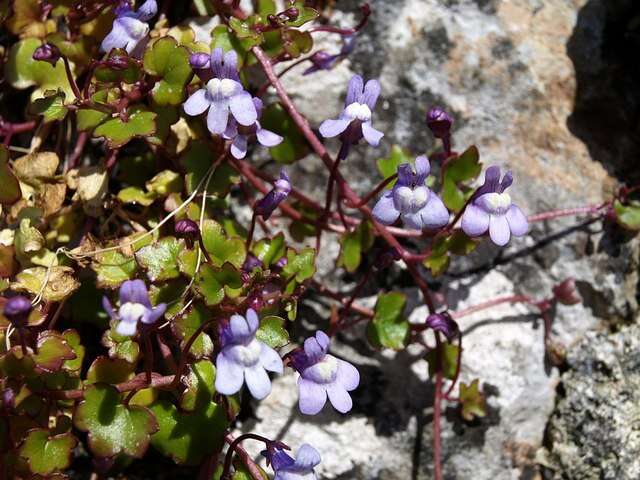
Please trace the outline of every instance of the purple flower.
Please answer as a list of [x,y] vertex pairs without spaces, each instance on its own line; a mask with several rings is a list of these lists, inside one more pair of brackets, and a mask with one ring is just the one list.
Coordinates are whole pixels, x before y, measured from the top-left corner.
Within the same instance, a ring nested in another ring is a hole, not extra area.
[[28,319],[32,309],[31,301],[25,297],[20,295],[16,295],[7,299],[3,310],[3,314],[11,323],[15,327],[22,327],[27,325]]
[[283,363],[278,353],[270,347],[255,338],[259,325],[259,320],[255,311],[249,308],[245,317],[236,314],[231,317],[230,322],[221,329],[221,338],[222,350],[218,355],[216,361],[217,370],[215,384],[216,390],[223,395],[232,395],[238,392],[245,381],[252,396],[259,400],[264,398],[271,392],[271,383],[267,371],[283,373]]
[[325,120],[320,126],[319,130],[322,136],[326,138],[341,136],[344,145],[348,148],[348,145],[355,144],[363,137],[371,146],[377,146],[384,133],[373,128],[371,120],[373,110],[380,92],[380,83],[376,80],[369,80],[363,88],[363,78],[355,74],[350,80],[345,101],[345,107],[338,119]]
[[333,55],[321,50],[314,53],[309,59],[313,65],[303,72],[303,75],[308,75],[321,70],[330,70],[341,60],[349,55],[355,47],[356,41],[356,35],[342,36],[343,45],[339,53]]
[[437,106],[429,110],[426,117],[426,122],[429,128],[435,137],[441,139],[445,139],[449,137],[451,128],[453,123],[453,119],[445,110]]
[[202,69],[209,68],[210,64],[210,55],[206,53],[201,52],[191,53],[190,57],[189,62],[192,68],[197,69]]
[[132,54],[146,37],[149,31],[149,27],[146,22],[156,15],[157,11],[157,5],[156,0],[146,0],[144,4],[136,11],[133,10],[128,0],[122,0],[114,12],[117,18],[113,21],[112,31],[102,40],[101,49],[104,52],[108,52],[115,48],[122,48],[126,50],[128,54]]
[[280,177],[274,184],[274,188],[267,193],[261,200],[256,203],[255,208],[255,213],[261,216],[266,220],[270,217],[274,210],[278,207],[280,203],[286,199],[291,190],[291,184],[288,176],[285,170],[283,168],[280,173]]
[[197,91],[189,97],[183,106],[186,113],[191,116],[199,115],[208,110],[207,125],[211,133],[220,135],[224,133],[227,127],[229,112],[240,125],[251,126],[256,123],[258,115],[250,94],[244,90],[239,78],[237,68],[237,56],[234,50],[223,54],[222,48],[215,48],[211,55],[210,66],[214,76],[206,83],[206,87]]
[[437,229],[447,224],[449,220],[449,213],[442,201],[437,195],[426,186],[425,182],[430,170],[429,160],[424,156],[418,156],[414,165],[416,169],[415,174],[409,164],[403,164],[398,167],[398,179],[392,190],[385,193],[377,202],[372,212],[375,219],[384,225],[391,225],[400,217],[406,227],[419,230],[426,229]]
[[121,335],[128,336],[132,336],[136,333],[137,323],[140,321],[145,324],[153,324],[163,315],[166,309],[166,303],[159,303],[155,308],[151,305],[145,283],[140,279],[123,281],[119,291],[120,306],[116,315],[107,297],[103,297],[103,307],[112,319],[117,320],[116,332]]
[[437,313],[429,315],[426,320],[426,326],[436,332],[440,332],[446,337],[449,342],[457,336],[459,332],[459,328],[457,324],[453,319],[449,313],[445,312],[443,313]]
[[56,45],[49,43],[45,43],[39,47],[35,50],[32,56],[33,59],[39,61],[45,61],[55,66],[55,65],[61,56],[61,52]]
[[[262,128],[260,123],[257,119],[251,126],[239,126],[235,119],[230,118],[226,129],[222,137],[228,140],[232,140],[230,151],[233,156],[237,159],[241,159],[245,157],[247,152],[248,136],[254,134],[261,145],[267,147],[273,147],[279,144],[283,141],[283,137],[269,130]],[[258,98],[253,98],[253,103],[257,113],[257,117],[261,116],[263,105],[262,101]]]
[[500,167],[491,165],[486,171],[484,184],[477,190],[472,201],[466,208],[462,216],[461,226],[463,231],[472,238],[482,235],[488,231],[491,239],[496,245],[503,246],[507,244],[511,235],[522,236],[528,232],[528,220],[519,207],[512,203],[510,195],[504,191],[512,184],[513,178],[511,172],[507,172],[500,183]]
[[307,444],[303,444],[299,449],[294,459],[283,450],[278,448],[271,448],[263,453],[267,458],[268,462],[272,467],[275,473],[274,480],[317,480],[314,469],[321,461],[320,456],[316,449]]
[[303,349],[299,349],[291,353],[291,365],[301,374],[298,380],[299,392],[299,407],[302,414],[314,415],[320,412],[324,406],[328,397],[335,409],[342,413],[350,411],[352,407],[352,400],[348,392],[357,388],[360,380],[359,372],[354,366],[327,353],[330,342],[329,338],[323,331],[317,331],[315,337],[311,337],[305,340]]

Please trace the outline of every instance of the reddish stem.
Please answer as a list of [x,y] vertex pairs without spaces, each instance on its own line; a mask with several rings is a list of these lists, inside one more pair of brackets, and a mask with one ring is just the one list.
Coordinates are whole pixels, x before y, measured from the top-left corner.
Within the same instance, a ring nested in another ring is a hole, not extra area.
[[555,210],[532,215],[528,217],[529,222],[534,222],[581,214],[586,214],[593,215],[600,214],[602,210],[609,206],[611,202],[605,202],[603,204],[572,208]]
[[443,375],[442,368],[442,345],[439,332],[435,332],[436,346],[435,367],[436,373],[434,400],[433,423],[433,454],[434,476],[434,480],[442,480],[441,457],[441,414],[442,392]]
[[478,304],[456,312],[451,312],[451,317],[455,319],[481,311],[501,304],[508,303],[512,304],[519,303],[524,303],[537,306],[536,302],[530,297],[526,295],[513,295],[509,296],[500,297],[484,302]]
[[225,480],[229,477],[233,455],[235,451],[247,467],[251,475],[254,480],[263,480],[264,478],[260,469],[251,458],[247,451],[241,446],[241,442],[248,439],[252,439],[260,441],[268,445],[272,441],[257,434],[248,433],[235,438],[229,433],[225,437],[225,441],[230,445],[225,457],[225,461],[222,473],[220,477],[221,480]]

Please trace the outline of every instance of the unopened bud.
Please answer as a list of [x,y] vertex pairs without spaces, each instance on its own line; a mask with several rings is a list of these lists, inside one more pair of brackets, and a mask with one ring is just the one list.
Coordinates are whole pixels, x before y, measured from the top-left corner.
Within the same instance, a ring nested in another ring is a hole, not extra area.
[[61,52],[56,45],[50,43],[46,43],[35,49],[32,58],[38,61],[45,61],[51,64],[51,65],[55,65],[61,56]]
[[192,220],[188,219],[183,219],[175,222],[175,233],[177,237],[184,239],[190,249],[193,247],[195,240],[197,240],[200,235],[200,230],[198,224]]
[[192,68],[197,69],[201,69],[208,68],[210,64],[210,55],[205,53],[199,52],[191,54],[190,59],[189,57],[189,62]]
[[4,307],[3,314],[15,327],[23,327],[27,325],[28,319],[32,309],[32,304],[25,296],[18,295],[8,299]]
[[427,125],[435,137],[440,139],[449,138],[450,133],[453,122],[453,118],[442,108],[437,106],[432,108],[428,111],[426,119]]
[[553,287],[553,293],[558,302],[565,305],[574,305],[580,303],[582,300],[576,287],[574,278],[568,278],[559,284]]
[[437,332],[442,333],[450,343],[459,333],[459,328],[457,324],[447,312],[443,313],[439,313],[431,314],[427,317],[426,322],[427,327]]

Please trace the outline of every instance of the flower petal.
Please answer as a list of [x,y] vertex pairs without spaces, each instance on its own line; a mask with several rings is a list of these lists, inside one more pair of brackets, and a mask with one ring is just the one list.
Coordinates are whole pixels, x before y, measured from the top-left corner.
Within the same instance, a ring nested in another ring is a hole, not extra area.
[[502,182],[501,180],[499,191],[502,192],[508,188],[513,182],[513,175],[511,171],[507,171],[503,177]]
[[296,455],[295,462],[296,467],[301,470],[310,472],[316,466],[321,462],[321,458],[319,453],[316,449],[311,446],[307,444],[303,444],[299,449]]
[[207,98],[206,89],[200,89],[191,95],[186,101],[183,105],[183,109],[188,115],[193,116],[200,115],[209,108],[210,104],[209,100]]
[[374,207],[372,213],[376,221],[384,225],[391,225],[398,219],[400,212],[395,208],[392,191],[388,191],[380,198]]
[[223,57],[224,53],[222,48],[218,47],[213,50],[211,54],[210,67],[214,74],[214,77],[219,78],[223,78],[223,69],[222,65]]
[[166,303],[160,303],[154,309],[149,309],[147,313],[141,317],[141,321],[146,324],[153,324],[165,313],[166,309]]
[[158,9],[156,0],[148,0],[140,6],[136,13],[136,17],[140,20],[145,22],[149,20],[155,16]]
[[477,191],[475,194],[476,198],[483,194],[497,191],[499,187],[500,175],[500,167],[495,165],[488,167],[485,172],[485,176],[483,184]]
[[359,97],[363,94],[363,81],[362,77],[358,75],[354,75],[349,81],[347,93],[345,101],[345,107],[357,101]]
[[401,214],[401,219],[405,227],[411,229],[418,230],[422,230],[423,228],[422,218],[419,211],[414,213],[408,212]]
[[231,146],[230,151],[234,158],[239,159],[243,159],[246,155],[248,148],[248,144],[246,135],[236,135],[233,140]]
[[428,176],[430,172],[430,162],[426,156],[418,156],[415,161],[416,177],[416,182],[418,185],[422,185]]
[[336,359],[338,360],[338,367],[336,381],[339,384],[347,391],[351,391],[357,388],[359,384],[360,380],[360,375],[357,369],[350,363],[340,359]]
[[251,394],[255,399],[261,400],[267,397],[271,391],[271,382],[268,375],[263,367],[259,365],[255,366],[244,370],[245,380]]
[[122,24],[121,24],[118,19],[114,20],[112,29],[109,33],[103,40],[100,47],[101,51],[105,52],[109,52],[115,48],[123,48],[130,41],[130,37],[128,33]]
[[362,123],[362,132],[365,139],[371,146],[376,147],[379,145],[380,140],[384,135],[383,133],[375,129],[372,125],[370,121]]
[[312,381],[300,377],[298,380],[299,392],[299,408],[301,412],[306,415],[314,415],[320,412],[326,403],[327,395],[325,388],[323,386],[319,385]]
[[253,125],[257,119],[257,112],[251,96],[248,92],[243,91],[230,98],[229,103],[230,109],[232,114],[238,123],[245,126]]
[[122,305],[126,303],[139,303],[151,309],[151,304],[148,297],[148,292],[144,281],[138,279],[133,280],[128,280],[122,283],[119,290],[119,294],[120,304]]
[[490,219],[489,228],[489,234],[491,239],[495,244],[499,246],[503,246],[507,244],[510,238],[511,233],[510,230],[506,215],[491,215]]
[[370,110],[373,110],[377,101],[381,89],[380,84],[378,80],[372,79],[367,82],[364,88],[364,92],[362,98],[363,101],[359,103],[366,103]]
[[260,325],[258,316],[255,310],[251,308],[248,308],[246,312],[245,317],[251,333],[254,334],[258,329]]
[[344,387],[336,383],[327,386],[327,394],[330,401],[336,410],[342,413],[346,413],[352,409],[353,405],[352,399]]
[[261,350],[260,355],[260,364],[265,369],[269,371],[281,374],[283,373],[283,362],[279,354],[272,348],[261,342],[260,343]]
[[506,211],[506,216],[511,232],[515,236],[521,236],[525,235],[528,231],[529,226],[527,218],[522,211],[518,206],[512,204],[510,208]]
[[320,344],[315,337],[310,337],[305,340],[304,345],[304,351],[307,356],[312,363],[319,361],[326,353],[327,349]]
[[479,207],[473,204],[469,204],[465,209],[462,216],[461,223],[462,230],[471,237],[474,237],[482,235],[489,229],[489,214]]
[[116,327],[116,332],[121,335],[126,336],[133,336],[136,332],[137,322],[123,321],[119,321]]
[[238,314],[233,314],[230,319],[230,330],[232,335],[234,339],[242,339],[251,336],[253,332],[252,332],[246,318]]
[[237,55],[234,50],[230,50],[224,54],[224,63],[222,73],[222,77],[232,79],[238,81],[237,60]]
[[224,354],[225,350],[224,350],[216,357],[216,372],[215,387],[218,392],[224,395],[232,395],[236,393],[242,388],[243,380],[243,368],[239,365],[230,359]]
[[103,296],[102,303],[102,305],[104,309],[112,319],[115,319],[116,317],[115,313],[109,300],[106,296]]
[[207,121],[208,128],[211,133],[220,135],[225,131],[229,114],[229,104],[227,100],[217,100],[212,102],[211,101]]
[[351,120],[347,118],[341,118],[337,119],[330,119],[323,121],[319,128],[320,134],[325,138],[330,138],[335,137],[339,135],[346,130]]
[[258,141],[262,146],[269,147],[273,147],[280,144],[283,140],[283,137],[273,132],[263,128],[258,128],[256,132],[256,136]]
[[429,194],[429,199],[426,205],[419,211],[422,220],[423,228],[432,229],[440,228],[446,225],[449,221],[449,212],[442,201],[434,192],[430,191]]

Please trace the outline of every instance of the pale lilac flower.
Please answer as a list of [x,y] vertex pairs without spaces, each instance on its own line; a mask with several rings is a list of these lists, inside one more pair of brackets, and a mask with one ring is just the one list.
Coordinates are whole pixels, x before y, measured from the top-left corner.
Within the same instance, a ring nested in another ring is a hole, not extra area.
[[207,122],[208,128],[211,133],[220,135],[224,133],[227,127],[230,112],[237,123],[244,126],[251,126],[256,123],[258,115],[250,94],[244,88],[240,82],[237,69],[237,56],[234,50],[223,54],[222,48],[215,48],[211,55],[210,66],[214,76],[206,83],[206,87],[199,90],[192,94],[183,105],[185,112],[191,116],[199,115],[208,110]]
[[424,156],[418,156],[414,165],[416,169],[415,174],[409,164],[403,164],[398,167],[398,179],[392,190],[386,192],[377,202],[372,212],[375,219],[384,225],[392,225],[399,217],[406,227],[419,230],[426,229],[436,229],[445,226],[449,220],[449,213],[441,199],[424,184],[430,172],[429,160]]
[[259,320],[255,311],[251,308],[246,311],[245,317],[236,314],[231,317],[230,322],[221,329],[221,339],[222,349],[216,360],[216,375],[215,386],[217,391],[224,395],[232,395],[238,392],[245,381],[252,396],[259,400],[264,398],[271,392],[271,383],[267,371],[283,373],[283,363],[278,353],[273,349],[255,338],[256,333],[259,327]]
[[116,332],[121,335],[128,336],[133,336],[136,332],[138,321],[149,325],[155,323],[164,313],[166,309],[166,303],[159,303],[155,308],[151,305],[147,289],[145,283],[140,279],[124,281],[119,290],[119,294],[120,306],[116,315],[107,297],[103,297],[103,307],[112,319],[118,321],[116,328]]
[[[222,137],[232,141],[230,152],[236,159],[242,159],[246,156],[249,136],[254,134],[258,142],[265,147],[273,147],[279,144],[283,141],[283,137],[269,130],[263,128],[257,119],[251,126],[242,126],[237,123],[234,118],[230,118],[226,129]],[[261,116],[263,105],[262,101],[258,98],[253,98],[253,103],[255,107],[258,119]]]
[[488,231],[491,239],[497,246],[503,246],[507,244],[511,236],[524,236],[528,230],[528,220],[519,207],[512,203],[510,195],[504,191],[512,184],[513,178],[511,172],[507,172],[500,182],[500,167],[491,165],[486,171],[484,184],[474,193],[474,198],[463,213],[461,223],[462,230],[471,237],[481,236]]
[[299,349],[290,354],[290,362],[292,367],[297,370],[300,375],[298,380],[299,392],[299,407],[302,414],[314,415],[320,412],[324,406],[328,397],[335,409],[342,413],[350,411],[353,405],[352,400],[348,392],[358,388],[360,378],[358,370],[352,365],[327,353],[330,342],[329,338],[323,331],[317,331],[315,337],[311,337],[305,340],[303,349]]
[[102,41],[101,48],[102,52],[108,52],[115,48],[121,48],[126,50],[128,54],[136,53],[140,53],[138,48],[146,38],[149,32],[149,27],[146,22],[156,15],[157,11],[157,5],[156,0],[146,0],[137,11],[133,10],[128,0],[122,0],[115,10],[116,18],[113,23],[112,30]]
[[261,200],[257,202],[254,208],[257,215],[261,216],[266,220],[270,217],[274,210],[278,207],[280,203],[286,199],[291,190],[291,185],[290,180],[285,170],[283,168],[280,173],[280,178],[275,181],[273,189],[268,192]]
[[369,80],[363,88],[363,78],[356,74],[350,80],[345,101],[345,107],[338,119],[327,119],[319,127],[320,134],[327,139],[340,135],[343,143],[341,158],[345,158],[350,145],[356,144],[362,137],[372,146],[376,147],[383,136],[383,133],[373,128],[371,120],[373,110],[380,92],[380,83],[376,80]]
[[307,444],[303,444],[299,449],[294,459],[286,453],[283,449],[275,448],[271,448],[262,454],[267,457],[268,462],[274,470],[275,474],[274,480],[316,480],[317,478],[314,469],[321,461],[321,457],[315,448]]
[[31,301],[22,295],[18,295],[8,298],[4,306],[3,313],[7,320],[9,320],[13,326],[17,328],[26,326],[28,322],[28,319],[33,307]]

